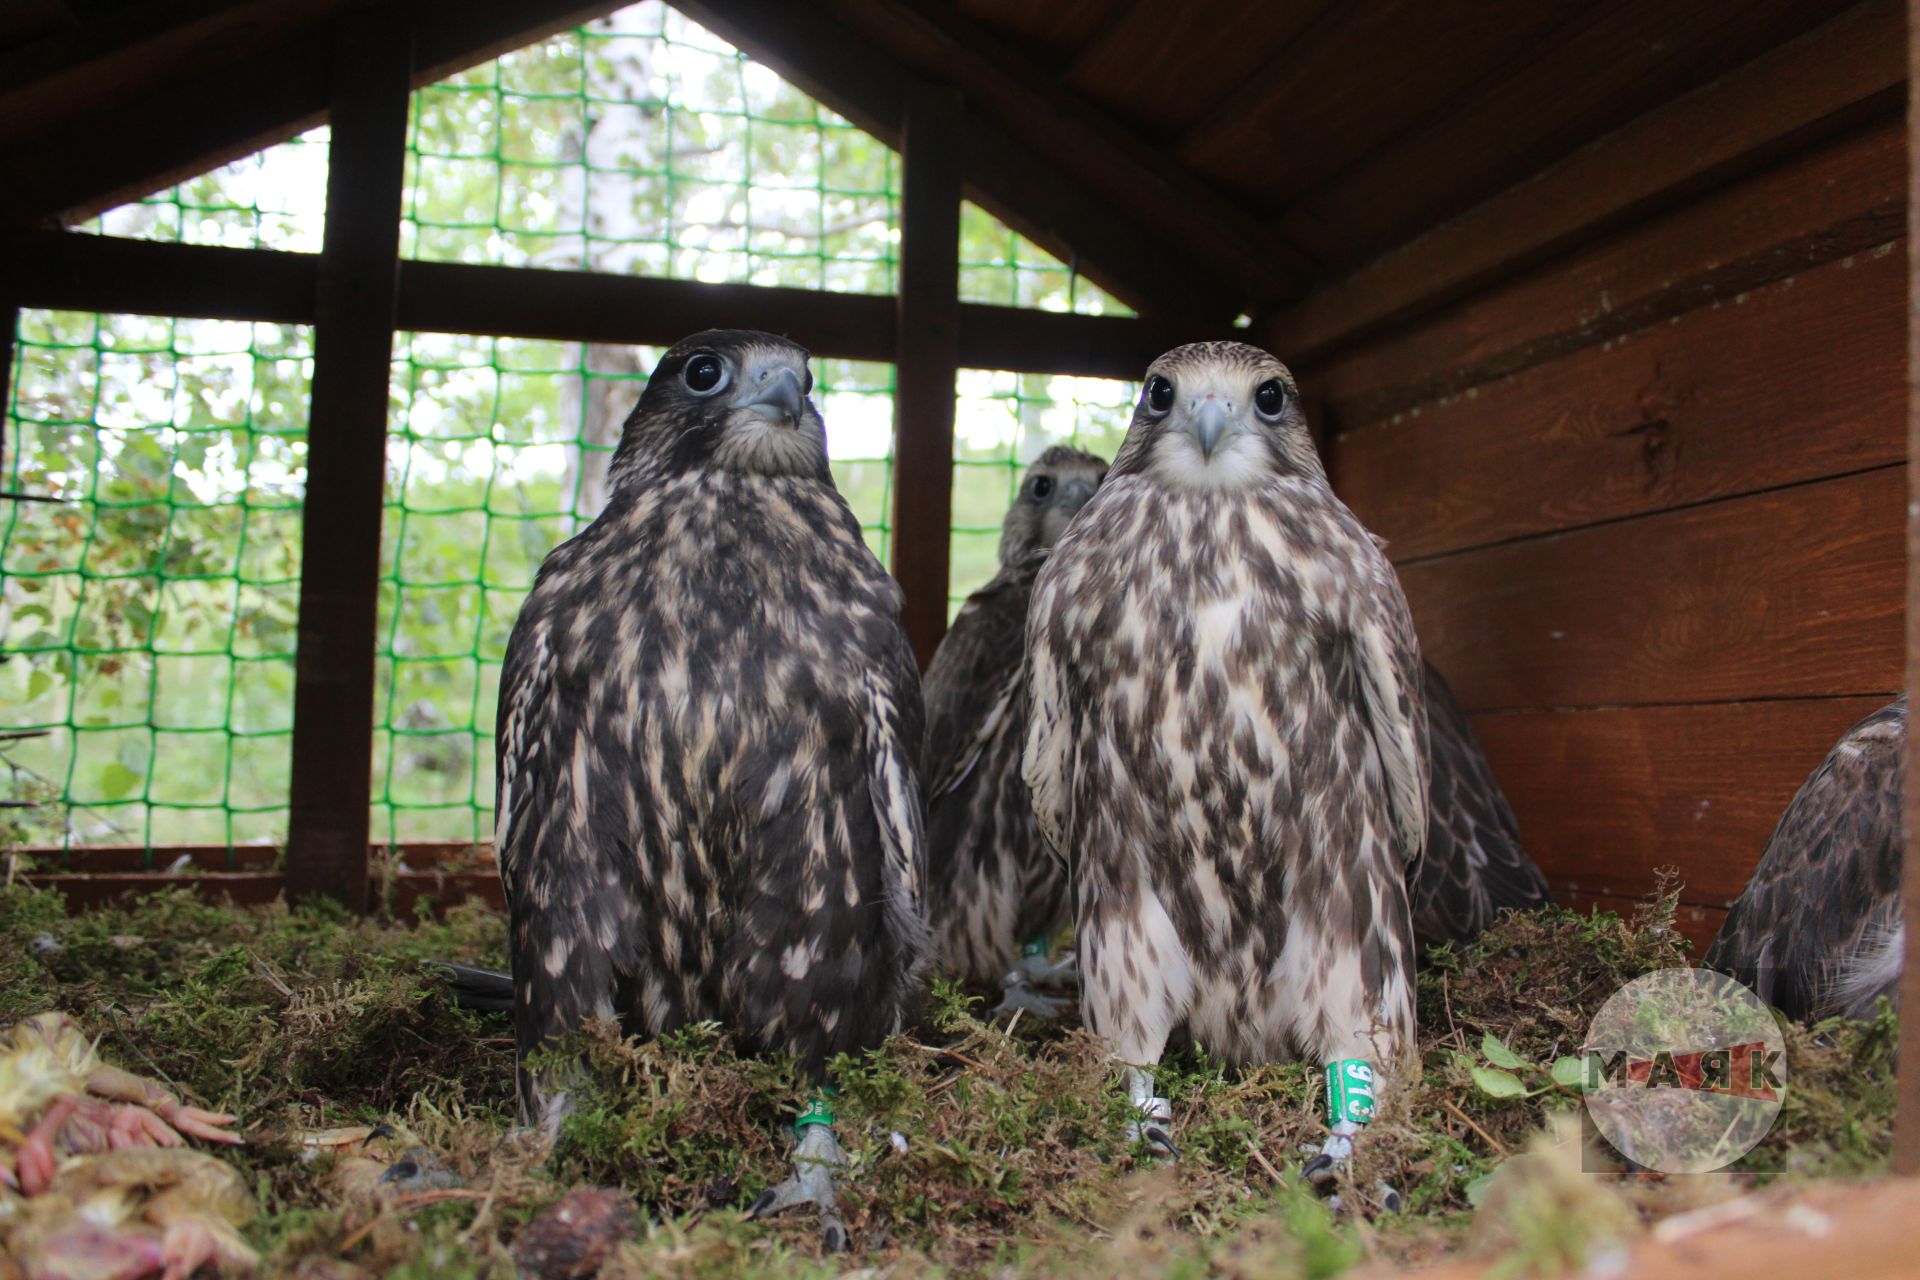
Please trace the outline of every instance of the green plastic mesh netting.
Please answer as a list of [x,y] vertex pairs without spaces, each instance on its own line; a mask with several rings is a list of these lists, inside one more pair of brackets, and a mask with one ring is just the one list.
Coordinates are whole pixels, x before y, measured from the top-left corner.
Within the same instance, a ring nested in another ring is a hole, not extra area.
[[[34,846],[274,843],[285,837],[310,335],[304,327],[27,311],[19,319],[2,488],[61,502],[0,501],[0,798],[32,805],[0,809],[14,841]],[[657,0],[651,0],[418,91],[412,116],[401,252],[412,257],[883,293],[894,287],[899,167],[893,152]],[[599,510],[608,454],[658,350],[405,332],[396,337],[383,554],[373,820],[379,841],[484,840],[492,833],[492,731],[499,662],[514,616],[543,555]],[[1111,454],[1124,430],[1135,389],[1125,382],[968,370],[961,377],[954,485],[953,601],[991,576],[998,525],[1028,459],[1062,439]],[[318,130],[104,216],[92,229],[121,236],[317,251],[324,217],[326,133]],[[892,369],[887,365],[817,358],[816,379],[838,481],[884,559],[890,513]],[[961,288],[966,300],[1094,313],[1125,309],[974,205],[963,210]]]

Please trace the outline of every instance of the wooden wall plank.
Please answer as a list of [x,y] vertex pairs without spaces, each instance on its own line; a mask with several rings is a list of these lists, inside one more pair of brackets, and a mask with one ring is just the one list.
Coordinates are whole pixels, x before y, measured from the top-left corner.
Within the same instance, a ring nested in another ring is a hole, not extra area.
[[1891,116],[1627,229],[1569,257],[1557,260],[1318,366],[1297,366],[1296,371],[1325,401],[1343,431],[1421,404],[1900,238],[1906,223],[1906,133],[1903,120]]
[[[1504,193],[1350,274],[1344,280],[1263,321],[1261,331],[1272,349],[1289,351],[1301,363],[1477,289],[1784,154],[1889,110],[1904,91],[1903,5],[1897,0],[1866,0],[1863,4],[1701,89],[1652,110]],[[1352,205],[1328,205],[1314,215],[1335,227],[1368,216],[1368,209],[1399,207],[1405,190],[1424,190],[1417,168],[1397,163],[1382,172],[1375,186],[1352,192]],[[1429,155],[1426,168],[1445,168],[1460,151],[1500,132],[1491,121]]]
[[315,292],[315,338],[296,659],[290,808],[286,863],[289,898],[334,897],[356,912],[365,906],[370,815],[378,580],[389,393],[398,273],[398,245],[413,48],[411,13],[389,10],[345,14],[336,26],[326,221]]
[[1906,468],[1896,467],[1399,566],[1423,645],[1469,710],[1625,705],[1877,693],[1897,686],[1902,662],[1902,600],[1905,577]]
[[[1916,804],[1920,804],[1920,730],[1909,717],[1904,784],[1906,815],[1902,883],[1905,953],[1899,991],[1900,1006],[1905,1012],[1905,1030],[1899,1045],[1897,1108],[1893,1160],[1895,1170],[1910,1177],[1920,1176],[1920,1036],[1914,1029],[1920,1022],[1920,823],[1913,819]],[[1905,687],[1912,706],[1920,697],[1920,584],[1920,262],[1915,262],[1909,284],[1908,338],[1910,391],[1908,444],[1910,484],[1914,485],[1906,519],[1907,591]],[[1910,77],[1920,76],[1920,0],[1906,4],[1907,28],[1906,58]],[[1920,189],[1920,116],[1909,103],[1909,183]],[[1920,198],[1910,192],[1908,208],[1910,242],[1920,235]]]
[[1741,892],[1789,799],[1847,729],[1891,700],[1891,693],[1866,697],[1480,714],[1473,719],[1496,776],[1513,807],[1525,847],[1551,880],[1593,893],[1634,897],[1650,892],[1661,867],[1683,868],[1685,901],[1725,907]]
[[1891,245],[1778,283],[1335,438],[1328,452],[1335,488],[1398,558],[1416,558],[1900,462],[1906,449],[1905,257]]
[[903,592],[902,620],[923,669],[946,628],[959,325],[958,274],[962,175],[960,165],[963,122],[960,92],[948,86],[921,84],[909,91],[903,128],[902,240],[900,262],[894,416],[892,571]]

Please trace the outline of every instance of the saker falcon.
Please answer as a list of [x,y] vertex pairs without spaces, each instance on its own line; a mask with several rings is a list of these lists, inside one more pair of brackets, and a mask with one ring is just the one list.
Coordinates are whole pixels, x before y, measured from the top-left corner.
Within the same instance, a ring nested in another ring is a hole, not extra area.
[[1404,871],[1427,842],[1427,728],[1419,654],[1402,590],[1383,552],[1331,489],[1304,422],[1292,374],[1264,350],[1218,341],[1179,348],[1155,360],[1109,478],[1068,529],[1039,573],[1027,629],[1031,725],[1023,763],[1042,833],[1070,861],[1086,1023],[1125,1065],[1140,1136],[1171,1152],[1169,1103],[1153,1094],[1152,1071],[1175,1028],[1183,1026],[1210,1051],[1242,1063],[1308,1058],[1326,1068],[1331,1136],[1307,1173],[1324,1180],[1372,1111],[1375,1089],[1404,1064],[1413,1035],[1413,945]]
[[[655,1035],[694,1021],[716,1020],[752,1049],[788,1051],[816,1082],[832,1055],[871,1048],[915,1019],[929,947],[921,897],[925,860],[919,771],[925,720],[915,662],[898,618],[899,590],[873,556],[831,477],[805,350],[769,334],[717,329],[672,346],[652,373],[611,460],[607,507],[587,528],[548,555],[511,635],[502,673],[498,725],[497,849],[508,902],[522,1120],[554,1127],[566,1107],[567,1073],[530,1073],[526,1056],[589,1018],[617,1016],[631,1033]],[[800,1115],[795,1176],[756,1202],[755,1214],[814,1201],[831,1247],[844,1243],[830,1176],[840,1157],[824,1098]]]
[[966,600],[924,674],[929,736],[927,759],[928,911],[938,964],[951,975],[979,984],[1005,983],[1004,1008],[1022,1008],[1051,1015],[1058,1003],[1037,989],[1071,977],[1070,968],[1048,964],[1048,941],[1067,922],[1065,868],[1045,847],[1019,766],[1028,727],[1022,677],[1027,612],[1036,576],[1049,551],[1106,474],[1106,460],[1064,445],[1045,449],[1028,469],[1002,525],[998,573]]
[[1733,905],[1703,963],[1749,985],[1764,1001],[1797,1019],[1812,1021],[1839,1013],[1857,1019],[1871,1016],[1880,996],[1895,998],[1903,966],[1905,937],[1900,894],[1904,752],[1909,707],[1904,696],[1851,727],[1794,795],[1773,833],[1746,888]]

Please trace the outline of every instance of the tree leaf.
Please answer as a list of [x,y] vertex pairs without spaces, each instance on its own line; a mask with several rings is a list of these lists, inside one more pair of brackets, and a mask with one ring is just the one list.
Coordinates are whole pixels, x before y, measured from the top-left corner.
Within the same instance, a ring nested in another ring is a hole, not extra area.
[[144,780],[141,774],[116,761],[108,763],[103,769],[100,776],[100,785],[105,798],[112,800],[120,800],[131,794]]
[[1489,1032],[1482,1037],[1481,1052],[1495,1066],[1512,1070],[1524,1068],[1527,1064],[1496,1036]]
[[1565,1056],[1555,1060],[1551,1068],[1552,1079],[1563,1087],[1578,1092],[1586,1091],[1589,1081],[1587,1060],[1583,1057]]
[[1489,1171],[1475,1177],[1466,1184],[1465,1193],[1469,1204],[1476,1209],[1481,1206],[1491,1186],[1495,1171]]
[[1527,1096],[1527,1088],[1519,1078],[1506,1071],[1475,1066],[1471,1073],[1475,1084],[1483,1092],[1495,1098],[1514,1098]]

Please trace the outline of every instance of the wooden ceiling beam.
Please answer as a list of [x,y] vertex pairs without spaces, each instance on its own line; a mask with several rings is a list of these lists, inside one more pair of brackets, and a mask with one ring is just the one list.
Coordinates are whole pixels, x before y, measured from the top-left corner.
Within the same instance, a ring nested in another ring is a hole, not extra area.
[[1258,339],[1296,363],[1308,364],[1685,198],[1862,121],[1897,111],[1904,97],[1906,69],[1901,0],[1870,0],[1704,87],[1648,112],[1515,187],[1299,302],[1256,320]]
[[[212,46],[221,56],[209,60],[187,59],[128,99],[108,107],[68,100],[60,117],[0,148],[0,218],[21,225],[79,221],[285,139],[324,121],[327,106],[331,13],[321,10],[308,21],[254,45],[230,31]],[[617,0],[384,0],[392,8],[415,3],[418,18],[414,85],[425,84],[621,7]]]
[[[1246,283],[1216,269],[1185,244],[1138,223],[1132,210],[1068,180],[1059,163],[1030,142],[1034,120],[1010,129],[968,103],[964,130],[964,172],[968,194],[989,211],[1139,311],[1194,318],[1197,324],[1226,323],[1246,305]],[[920,74],[881,43],[839,19],[823,0],[793,0],[774,6],[751,0],[675,0],[676,7],[848,119],[896,148],[906,86]],[[952,81],[952,70],[924,77]]]
[[1260,221],[1188,171],[1165,150],[1135,136],[1073,92],[1059,85],[1044,69],[951,8],[918,0],[827,0],[835,15],[878,41],[917,74],[951,81],[965,93],[969,110],[1020,136],[1066,175],[1156,234],[1181,243],[1217,274],[1241,286],[1250,304],[1299,296],[1314,264]]
[[[819,356],[885,362],[895,358],[896,303],[893,295],[830,293],[792,287],[710,283],[598,273],[406,260],[399,265],[398,329],[624,345],[666,346],[699,329],[737,325],[747,316],[756,327],[791,335]],[[24,307],[296,324],[313,323],[316,254],[192,245],[55,231],[0,232],[0,296]],[[962,367],[1135,380],[1160,353],[1185,341],[1231,336],[1230,327],[1197,328],[1187,320],[1096,316],[963,303],[959,315],[959,362]]]

